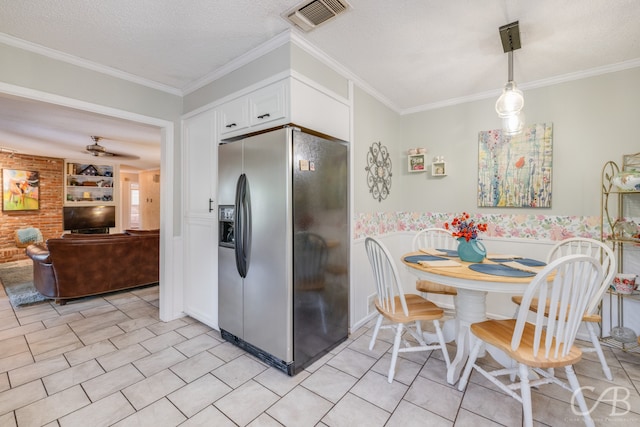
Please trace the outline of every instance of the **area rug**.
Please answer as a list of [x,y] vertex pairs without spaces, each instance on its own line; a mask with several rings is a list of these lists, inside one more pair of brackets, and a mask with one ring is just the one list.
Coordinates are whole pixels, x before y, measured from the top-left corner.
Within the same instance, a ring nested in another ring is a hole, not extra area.
[[6,293],[13,307],[18,307],[28,305],[47,300],[48,299],[37,291],[33,284],[33,268],[31,259],[22,261],[16,261],[3,264],[0,264],[0,281],[4,287]]

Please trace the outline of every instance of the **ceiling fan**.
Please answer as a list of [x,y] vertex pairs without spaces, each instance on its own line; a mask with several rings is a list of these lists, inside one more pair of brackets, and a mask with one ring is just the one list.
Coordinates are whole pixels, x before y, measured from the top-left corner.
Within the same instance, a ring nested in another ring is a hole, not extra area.
[[131,155],[115,152],[107,151],[105,147],[99,144],[100,139],[101,140],[105,138],[98,136],[90,136],[94,143],[86,146],[85,149],[85,153],[91,154],[92,156],[101,157],[117,157],[121,159],[139,159],[138,156]]
[[91,138],[94,142],[94,143],[86,146],[86,151],[90,154],[94,156],[102,156],[100,157],[109,156],[113,156],[117,154],[108,152],[105,147],[99,144],[99,141],[103,138],[98,136],[91,136]]

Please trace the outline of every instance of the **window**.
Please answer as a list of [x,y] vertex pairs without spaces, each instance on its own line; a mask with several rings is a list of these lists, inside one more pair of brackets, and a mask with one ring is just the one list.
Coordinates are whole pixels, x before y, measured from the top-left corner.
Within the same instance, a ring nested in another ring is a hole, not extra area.
[[138,183],[131,183],[130,188],[130,228],[135,229],[140,228],[140,217],[139,210],[140,212],[139,199],[139,187]]

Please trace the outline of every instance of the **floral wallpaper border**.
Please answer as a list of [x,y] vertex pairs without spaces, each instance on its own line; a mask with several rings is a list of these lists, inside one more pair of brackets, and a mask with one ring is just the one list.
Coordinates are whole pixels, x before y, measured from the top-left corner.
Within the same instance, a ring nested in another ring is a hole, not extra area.
[[[472,218],[479,222],[485,222],[489,225],[485,237],[510,239],[511,238],[557,241],[572,237],[584,237],[599,240],[601,235],[600,228],[600,216],[556,216],[533,214],[519,214],[515,215],[501,214],[471,214]],[[458,213],[418,212],[378,212],[357,214],[355,220],[354,235],[356,239],[398,232],[411,232],[430,227],[442,227],[445,222],[449,222]]]

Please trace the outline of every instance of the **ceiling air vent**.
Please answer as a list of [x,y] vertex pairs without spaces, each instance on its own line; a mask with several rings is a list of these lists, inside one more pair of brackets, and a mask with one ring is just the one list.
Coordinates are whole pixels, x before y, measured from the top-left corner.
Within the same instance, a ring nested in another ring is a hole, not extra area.
[[352,8],[345,0],[315,0],[313,1],[304,3],[295,7],[295,8],[284,14],[287,19],[301,29],[307,32],[328,21],[340,14]]

